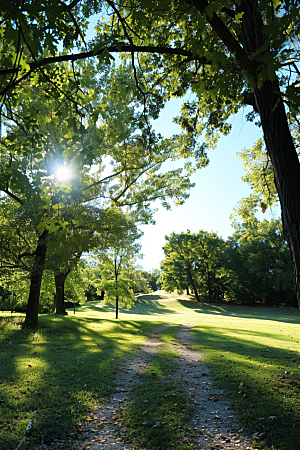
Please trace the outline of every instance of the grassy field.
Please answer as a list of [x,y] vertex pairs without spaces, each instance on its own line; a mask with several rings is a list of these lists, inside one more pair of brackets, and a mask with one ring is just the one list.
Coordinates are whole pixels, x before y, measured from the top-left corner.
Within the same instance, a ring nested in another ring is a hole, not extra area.
[[[119,321],[114,320],[114,309],[110,307],[100,307],[94,302],[77,309],[75,316],[71,310],[68,317],[56,318],[52,315],[41,315],[39,321],[39,328],[36,332],[21,330],[22,316],[2,313],[0,319],[0,450],[13,450],[21,439],[30,420],[35,419],[31,442],[53,441],[53,435],[58,439],[66,438],[72,430],[74,425],[84,417],[89,409],[109,395],[117,384],[118,369],[125,359],[131,359],[153,328],[162,323],[171,323],[175,325],[192,324],[196,348],[204,352],[204,360],[212,370],[215,382],[228,390],[246,431],[262,434],[258,448],[273,448],[279,450],[298,450],[300,446],[300,313],[297,309],[277,308],[255,308],[230,305],[198,305],[185,296],[149,294],[140,298],[129,311],[121,310]],[[128,412],[126,419],[132,436],[139,433],[138,407],[152,378],[145,372],[145,378],[135,395],[141,399]],[[163,366],[166,372],[172,367],[174,356],[171,351],[165,359],[158,354],[151,368]],[[163,342],[175,341],[175,327],[169,327],[161,337]],[[180,411],[172,411],[182,423]],[[159,396],[159,386],[152,391]]]

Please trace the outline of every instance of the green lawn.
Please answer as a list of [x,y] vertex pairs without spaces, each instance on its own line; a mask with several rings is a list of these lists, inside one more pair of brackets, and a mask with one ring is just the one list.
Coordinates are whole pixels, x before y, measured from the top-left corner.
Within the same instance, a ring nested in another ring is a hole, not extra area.
[[[119,321],[114,320],[114,309],[110,307],[100,307],[95,303],[87,304],[63,318],[56,318],[52,315],[42,315],[39,319],[39,329],[35,332],[21,330],[20,325],[23,316],[1,313],[0,318],[0,450],[14,449],[22,437],[30,420],[34,418],[34,430],[31,441],[51,440],[54,434],[58,439],[67,436],[86,411],[110,393],[117,382],[117,374],[120,364],[133,356],[153,328],[162,323],[183,324],[194,324],[195,347],[205,353],[204,360],[212,370],[216,382],[229,390],[245,428],[249,432],[266,433],[264,448],[274,448],[280,450],[298,450],[300,439],[300,327],[300,314],[298,310],[283,308],[256,308],[227,305],[199,305],[189,301],[184,297],[160,296],[156,294],[150,294],[140,298],[129,311],[121,310]],[[128,425],[134,437],[140,425],[133,416],[138,416],[138,400],[134,408],[128,411]],[[174,327],[169,327],[162,335],[162,342],[170,342],[175,339]],[[158,355],[154,365],[167,364]],[[147,386],[151,377],[146,372],[144,381]],[[169,370],[173,356],[170,352],[168,365],[165,370]],[[142,403],[144,388],[142,384],[139,388]]]

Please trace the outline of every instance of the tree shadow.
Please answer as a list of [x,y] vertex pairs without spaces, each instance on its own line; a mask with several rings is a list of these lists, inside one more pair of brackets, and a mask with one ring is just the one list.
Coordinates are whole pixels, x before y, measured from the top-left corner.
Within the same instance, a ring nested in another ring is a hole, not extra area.
[[[130,360],[137,350],[136,345],[140,340],[139,336],[145,336],[144,329],[148,331],[157,324],[153,322],[146,323],[138,321],[120,321],[69,315],[60,317],[43,316],[39,317],[39,329],[34,331],[23,330],[13,326],[5,330],[0,337],[1,344],[0,361],[1,370],[0,379],[0,388],[1,418],[6,418],[13,431],[7,431],[0,426],[0,450],[12,450],[16,448],[25,432],[29,420],[34,419],[34,430],[29,444],[34,448],[42,441],[53,442],[53,438],[64,440],[73,429],[74,419],[78,423],[89,407],[93,408],[95,403],[111,394],[117,382],[117,377],[125,358]],[[136,335],[136,341],[132,338]]]
[[[172,314],[175,310],[170,309],[167,304],[160,303],[158,302],[165,299],[162,295],[156,294],[147,294],[136,297],[137,299],[130,308],[119,307],[119,312],[126,316],[126,314],[145,315],[159,315]],[[78,312],[82,311],[86,312],[89,310],[99,313],[114,312],[115,310],[115,305],[111,304],[104,304],[97,302],[98,303],[90,302],[82,306],[78,311]],[[72,309],[68,310],[71,315]]]
[[194,327],[191,333],[195,340],[194,344],[197,349],[212,350],[205,359],[209,366],[219,386],[229,391],[245,428],[250,433],[264,433],[265,439],[268,445],[273,445],[277,449],[298,449],[300,440],[300,408],[298,403],[300,390],[300,378],[295,373],[300,364],[299,352],[276,347],[268,344],[267,348],[256,342],[251,338],[258,337],[263,341],[266,337],[280,341],[281,337],[274,333],[243,331],[239,329],[230,329],[230,337],[226,328],[204,327]]
[[211,314],[219,316],[236,317],[266,320],[300,324],[300,312],[297,308],[277,307],[265,307],[261,306],[257,307],[253,306],[233,305],[229,304],[230,305],[215,303],[206,303],[200,304],[192,300],[187,300],[178,298],[177,300],[181,305],[198,313],[203,314]]

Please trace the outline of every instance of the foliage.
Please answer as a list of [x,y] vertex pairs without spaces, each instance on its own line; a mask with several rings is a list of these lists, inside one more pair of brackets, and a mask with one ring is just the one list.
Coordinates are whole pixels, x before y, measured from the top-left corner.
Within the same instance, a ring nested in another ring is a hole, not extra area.
[[174,233],[166,237],[167,242],[164,247],[165,259],[162,263],[162,288],[170,292],[177,288],[179,292],[191,288],[199,302],[201,296],[205,296],[211,301],[224,296],[224,291],[222,267],[220,260],[220,256],[225,242],[214,233],[209,233],[202,230],[197,233],[182,233],[178,234]]
[[296,299],[293,286],[292,263],[287,242],[283,234],[280,220],[264,221],[260,222],[253,217],[252,220],[239,225],[239,229],[226,242],[213,233],[209,233],[202,231],[193,234],[189,233],[172,234],[167,238],[167,243],[164,247],[165,259],[162,263],[162,280],[163,288],[169,292],[176,290],[180,293],[187,289],[194,293],[197,300],[206,298],[210,301],[226,298],[238,303],[249,304],[261,303],[269,305],[277,305],[284,304],[296,307]]
[[245,174],[242,178],[252,189],[252,194],[248,197],[242,199],[234,210],[234,214],[231,215],[233,226],[238,228],[239,219],[245,222],[256,222],[255,213],[260,209],[264,214],[267,209],[278,206],[278,195],[274,180],[273,168],[262,139],[256,141],[255,145],[251,148],[242,150],[238,155],[242,158]]
[[265,304],[275,305],[284,304],[296,306],[296,301],[293,283],[292,270],[291,271],[292,264],[288,244],[283,234],[281,221],[278,219],[269,222],[265,220],[261,222],[257,220],[250,223],[246,222],[240,225],[239,229],[235,232],[224,257],[224,265],[231,270],[237,275],[237,282],[232,288],[234,298],[245,303],[252,303],[255,301],[261,301]]
[[[156,287],[156,280],[157,280],[154,274],[146,271],[144,270],[137,269],[132,271],[128,274],[128,275],[132,282],[132,289],[134,293],[142,293],[146,294],[152,292],[152,288],[150,284],[151,282],[152,286]],[[156,289],[153,290],[157,290],[157,287]]]
[[120,305],[129,308],[135,300],[135,297],[132,289],[131,288],[132,283],[130,279],[122,277],[118,277],[117,281],[115,280],[109,280],[105,279],[99,283],[98,288],[98,292],[104,291],[104,303],[110,303],[114,304],[118,300],[120,299]]

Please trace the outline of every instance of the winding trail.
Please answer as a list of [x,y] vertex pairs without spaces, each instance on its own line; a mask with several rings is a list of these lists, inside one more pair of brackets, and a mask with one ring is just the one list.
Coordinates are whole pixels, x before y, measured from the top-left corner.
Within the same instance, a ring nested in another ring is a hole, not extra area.
[[[193,325],[183,325],[177,335],[178,344],[172,344],[171,347],[176,349],[179,355],[177,371],[166,378],[177,379],[183,385],[195,409],[195,414],[188,425],[193,430],[192,434],[185,436],[185,440],[197,450],[211,449],[242,450],[255,450],[251,443],[251,438],[245,435],[235,416],[234,410],[224,391],[215,387],[212,382],[209,369],[202,361],[203,354],[192,349],[193,338],[189,332]],[[162,344],[156,336],[170,325],[162,325],[153,331],[147,342],[140,349],[140,353],[135,356],[122,367],[118,379],[118,388],[105,404],[100,405],[96,410],[88,414],[89,420],[80,424],[83,439],[79,440],[78,435],[71,436],[71,440],[77,450],[132,450],[135,446],[130,442],[126,442],[124,436],[125,427],[117,419],[125,407],[131,402],[132,386],[139,381],[140,374],[147,368],[158,345]],[[49,450],[53,447],[40,447],[42,449]]]

